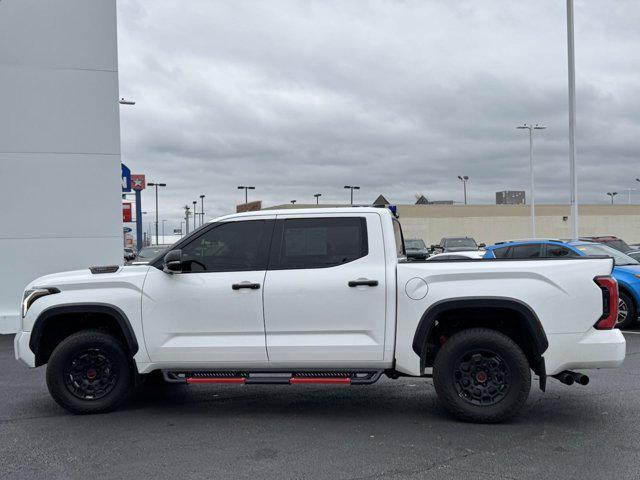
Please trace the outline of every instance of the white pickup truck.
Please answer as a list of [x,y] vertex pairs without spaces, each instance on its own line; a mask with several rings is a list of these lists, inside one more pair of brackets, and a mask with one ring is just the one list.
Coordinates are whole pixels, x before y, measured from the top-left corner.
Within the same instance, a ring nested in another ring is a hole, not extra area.
[[440,403],[455,416],[468,421],[497,422],[516,414],[529,396],[532,369],[544,391],[548,376],[567,384],[588,382],[588,377],[573,370],[618,367],[625,357],[625,339],[616,328],[617,284],[611,276],[613,261],[608,258],[575,258],[532,260],[457,260],[420,263],[406,261],[400,224],[389,210],[369,207],[301,210],[263,211],[225,216],[208,223],[174,245],[168,253],[146,265],[102,267],[44,276],[31,283],[23,294],[21,330],[15,338],[15,357],[32,368],[47,364],[46,380],[50,393],[61,406],[76,414],[113,410],[129,396],[138,380],[153,372],[162,372],[166,381],[186,383],[297,384],[321,383],[360,385],[374,383],[383,373],[393,379],[403,376],[432,377]]

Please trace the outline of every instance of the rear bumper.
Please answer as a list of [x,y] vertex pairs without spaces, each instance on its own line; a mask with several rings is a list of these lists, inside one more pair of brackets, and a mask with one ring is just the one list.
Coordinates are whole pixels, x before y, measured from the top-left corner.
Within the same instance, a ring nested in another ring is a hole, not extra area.
[[21,331],[16,334],[14,341],[14,352],[16,360],[21,362],[29,367],[35,367],[35,355],[31,350],[29,346],[30,332],[25,332]]
[[581,334],[556,334],[548,335],[549,346],[544,355],[547,374],[553,375],[565,370],[595,369],[604,368],[615,368],[620,366],[624,361],[626,350],[626,341],[619,329],[607,330],[597,330],[592,328],[588,332]]

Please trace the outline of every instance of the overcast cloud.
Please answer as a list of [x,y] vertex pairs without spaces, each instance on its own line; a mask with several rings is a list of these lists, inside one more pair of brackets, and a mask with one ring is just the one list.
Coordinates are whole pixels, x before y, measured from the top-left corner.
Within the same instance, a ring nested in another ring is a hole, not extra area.
[[[182,212],[180,207],[206,193],[207,217],[230,212],[244,198],[236,185],[256,185],[250,197],[271,205],[289,202],[311,203],[316,192],[328,203],[348,201],[345,184],[361,185],[355,200],[369,203],[381,192],[394,203],[413,203],[418,192],[433,200],[463,200],[458,174],[470,175],[469,196],[472,203],[494,203],[495,190],[528,188],[528,141],[526,132],[514,128],[524,122],[542,123],[549,128],[536,136],[536,199],[543,203],[567,203],[569,180],[565,2],[557,0],[514,1],[368,1],[118,0],[120,95],[137,101],[136,106],[121,109],[122,155],[132,170],[169,185],[161,194],[161,215],[174,227]],[[627,202],[626,188],[638,188],[640,139],[640,3],[636,1],[576,1],[577,136],[580,200],[585,203],[605,203],[607,190],[622,192],[617,201]],[[152,212],[152,191],[144,193],[144,209]],[[640,190],[631,197],[640,204]]]

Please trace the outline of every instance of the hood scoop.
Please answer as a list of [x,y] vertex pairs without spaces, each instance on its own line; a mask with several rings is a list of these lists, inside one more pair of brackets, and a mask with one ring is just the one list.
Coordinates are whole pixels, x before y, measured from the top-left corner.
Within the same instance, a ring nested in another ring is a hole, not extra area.
[[117,265],[113,265],[109,266],[95,266],[89,267],[90,270],[92,274],[98,274],[113,273],[117,272],[120,267]]

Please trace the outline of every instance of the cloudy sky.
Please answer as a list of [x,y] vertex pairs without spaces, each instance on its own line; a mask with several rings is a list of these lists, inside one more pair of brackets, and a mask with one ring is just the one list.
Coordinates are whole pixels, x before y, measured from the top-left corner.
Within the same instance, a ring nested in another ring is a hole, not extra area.
[[[311,203],[316,192],[328,203],[348,201],[347,183],[361,186],[355,201],[370,202],[381,192],[393,203],[414,202],[416,192],[433,199],[462,200],[462,187],[456,175],[469,175],[469,198],[472,203],[494,203],[495,190],[528,188],[528,136],[515,126],[524,122],[542,123],[549,128],[536,136],[536,201],[543,203],[569,202],[566,18],[565,2],[558,0],[514,1],[372,1],[118,0],[120,94],[137,102],[135,106],[121,109],[122,155],[133,172],[146,173],[149,180],[168,183],[161,196],[161,217],[178,223],[182,206],[205,193],[207,217],[230,212],[244,199],[237,185],[256,185],[249,197],[270,205],[290,202]],[[640,187],[634,179],[640,175],[640,1],[576,1],[577,136],[580,200],[585,203],[605,203],[607,190],[622,192],[617,201],[627,202],[627,188]],[[151,189],[144,194],[145,210],[153,210]],[[632,200],[640,204],[640,190],[632,193]]]

